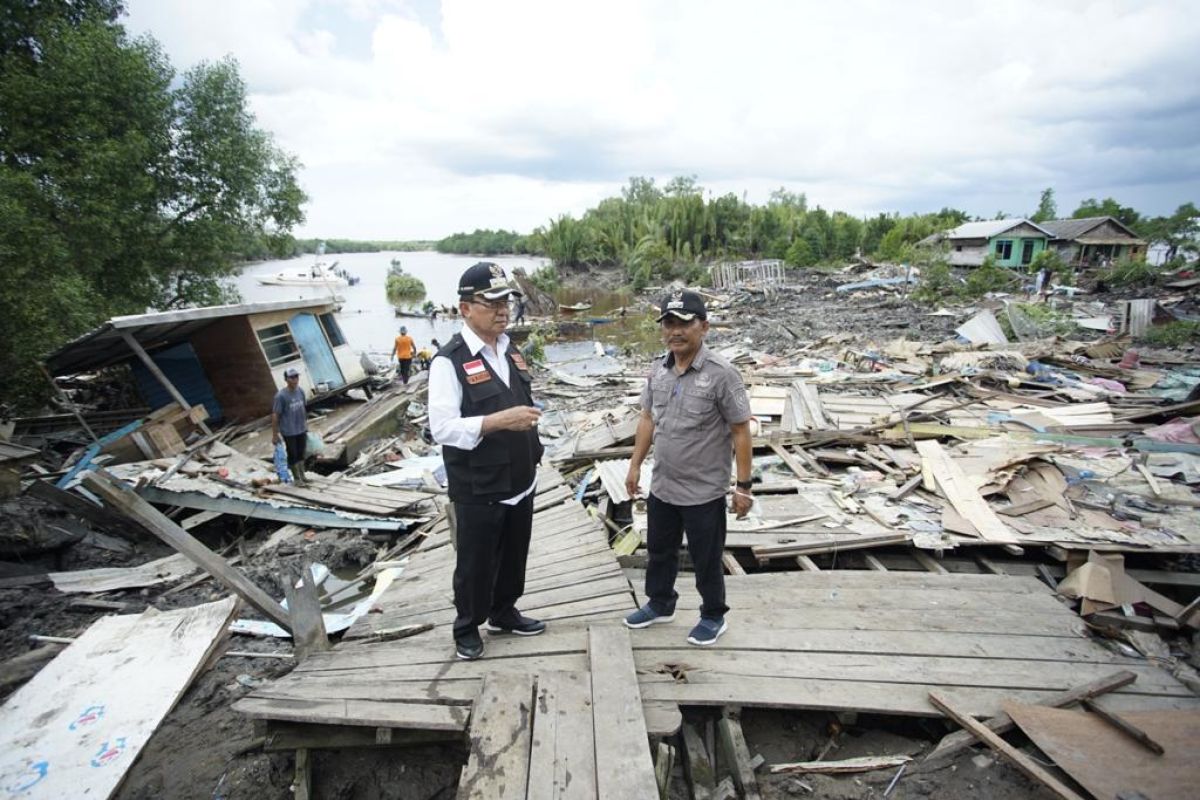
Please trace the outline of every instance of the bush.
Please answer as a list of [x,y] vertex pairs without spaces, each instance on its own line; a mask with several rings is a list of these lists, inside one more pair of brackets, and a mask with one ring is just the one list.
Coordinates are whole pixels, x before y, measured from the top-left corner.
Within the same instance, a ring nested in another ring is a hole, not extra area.
[[1043,250],[1034,258],[1029,266],[1030,273],[1035,275],[1043,268],[1048,268],[1058,284],[1068,286],[1073,284],[1074,271],[1061,257],[1056,250]]
[[1010,271],[997,265],[994,258],[988,255],[981,266],[973,270],[968,276],[965,283],[965,294],[973,298],[982,296],[990,292],[1002,292],[1010,290],[1019,279]]
[[530,281],[539,289],[548,293],[552,293],[558,289],[560,284],[558,269],[552,264],[547,264],[534,271],[530,277]]
[[426,288],[421,280],[404,272],[398,264],[394,264],[390,267],[386,282],[386,294],[389,301],[396,304],[406,301],[423,299],[426,294]]
[[1191,343],[1200,343],[1200,321],[1175,321],[1147,329],[1141,338],[1146,342],[1154,345],[1168,347],[1176,347]]
[[1111,286],[1131,287],[1150,286],[1157,284],[1161,274],[1160,269],[1146,261],[1123,258],[1116,262],[1102,277],[1102,282]]

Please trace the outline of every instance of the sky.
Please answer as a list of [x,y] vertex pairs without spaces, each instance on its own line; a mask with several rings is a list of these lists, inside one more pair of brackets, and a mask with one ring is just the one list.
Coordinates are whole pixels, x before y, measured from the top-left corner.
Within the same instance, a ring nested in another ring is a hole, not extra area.
[[760,204],[778,187],[806,194],[810,205],[860,214],[926,212],[950,206],[982,217],[1031,215],[1044,188],[1053,187],[1063,217],[1087,197],[1109,197],[1156,216],[1200,198],[1200,14],[1193,0],[992,0],[988,2],[733,0],[128,0],[127,29],[156,38],[178,71],[230,55],[237,60],[257,123],[303,163],[300,180],[310,199],[298,235],[366,239],[437,239],[457,231],[499,227],[525,233],[566,212],[575,216],[621,190],[631,176],[693,176],[713,196],[731,192]]

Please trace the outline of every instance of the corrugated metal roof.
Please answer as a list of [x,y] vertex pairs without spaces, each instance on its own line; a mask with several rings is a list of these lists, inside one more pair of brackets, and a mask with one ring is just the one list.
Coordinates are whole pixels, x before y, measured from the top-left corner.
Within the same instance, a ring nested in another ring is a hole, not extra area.
[[1132,241],[1127,243],[1137,243],[1141,241],[1134,232],[1115,218],[1108,216],[1074,219],[1061,219],[1051,220],[1041,223],[1042,227],[1049,231],[1054,239],[1075,240],[1085,236],[1088,232],[1100,226],[1106,222],[1110,222],[1120,229],[1126,231]]
[[965,223],[943,234],[945,239],[989,239],[1024,224],[1030,225],[1050,237],[1050,233],[1040,226],[1026,219],[1018,218],[1008,218],[1010,219],[995,220]]
[[307,299],[214,306],[111,318],[103,325],[65,345],[45,358],[46,367],[54,375],[69,375],[118,363],[133,355],[123,339],[123,333],[128,332],[147,350],[185,341],[200,330],[220,319],[294,309],[320,309],[320,313],[334,309],[342,302],[342,298]]
[[[612,502],[617,503],[627,502],[630,498],[625,488],[625,480],[632,459],[610,459],[612,460],[596,461],[594,465],[599,474],[601,482]],[[647,459],[642,466],[639,483],[643,498],[649,494],[650,478],[653,467],[653,459]]]

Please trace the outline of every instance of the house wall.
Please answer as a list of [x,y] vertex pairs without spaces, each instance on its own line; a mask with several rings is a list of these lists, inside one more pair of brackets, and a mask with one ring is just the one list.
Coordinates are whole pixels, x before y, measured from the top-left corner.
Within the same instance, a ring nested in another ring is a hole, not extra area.
[[[285,384],[283,373],[288,367],[295,367],[300,370],[300,387],[304,389],[307,396],[312,396],[316,390],[299,352],[294,360],[268,367],[266,357],[257,337],[258,330],[281,324],[290,324],[292,319],[299,313],[310,313],[318,316],[323,312],[319,307],[311,309],[279,311],[254,315],[249,318],[249,324],[252,329],[253,343],[276,388],[282,388]],[[348,342],[331,350],[346,383],[356,383],[367,379],[358,355],[354,351]]]
[[[1047,247],[1047,238],[1042,234],[1038,234],[1027,226],[1019,226],[1018,228],[992,238],[989,243],[988,253],[994,256],[997,265],[1007,267],[1019,268],[1028,264],[1023,258],[1025,242],[1029,241],[1033,243],[1032,251],[1030,255],[1030,261]],[[1009,257],[1002,257],[1003,242],[1012,242]],[[1035,235],[1022,235],[1023,229],[1029,231]]]
[[225,418],[231,420],[249,420],[269,414],[272,400],[277,389],[261,347],[247,316],[219,320],[192,337],[192,344],[225,414]]

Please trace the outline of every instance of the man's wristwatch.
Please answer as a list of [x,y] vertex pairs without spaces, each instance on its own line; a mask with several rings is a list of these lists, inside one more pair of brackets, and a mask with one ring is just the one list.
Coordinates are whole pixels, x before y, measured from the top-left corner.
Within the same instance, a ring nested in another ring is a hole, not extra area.
[[746,481],[736,481],[735,485],[737,489],[747,490],[751,490],[753,483],[750,479]]

